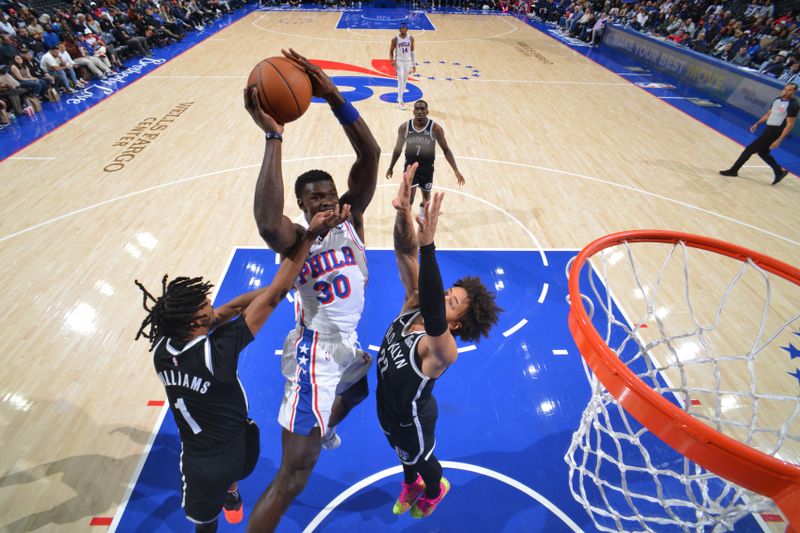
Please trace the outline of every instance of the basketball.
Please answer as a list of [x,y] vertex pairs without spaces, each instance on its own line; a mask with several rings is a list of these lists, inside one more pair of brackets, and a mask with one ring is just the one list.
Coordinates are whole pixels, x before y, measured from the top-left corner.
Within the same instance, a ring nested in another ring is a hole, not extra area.
[[259,62],[252,70],[248,78],[247,86],[256,86],[259,105],[263,111],[275,119],[278,123],[283,124],[296,120],[307,110],[310,104],[312,95],[312,88],[310,80],[306,73],[292,61],[283,57],[270,57]]

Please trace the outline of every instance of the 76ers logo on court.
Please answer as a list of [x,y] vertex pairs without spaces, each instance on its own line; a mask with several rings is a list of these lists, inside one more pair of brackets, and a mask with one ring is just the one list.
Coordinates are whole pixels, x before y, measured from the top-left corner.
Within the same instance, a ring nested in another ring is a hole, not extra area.
[[[397,86],[396,73],[389,60],[381,59],[372,59],[372,66],[374,70],[341,62],[315,59],[309,61],[327,72],[336,71],[354,72],[362,75],[358,76],[348,75],[343,76],[337,75],[331,76],[332,81],[336,84],[345,98],[352,102],[364,100],[372,97],[377,89],[383,93],[378,96],[384,102],[397,103]],[[408,102],[413,102],[423,97],[423,91],[412,83],[407,83],[403,101]],[[316,98],[312,100],[317,103],[324,103],[323,99]],[[418,81],[414,78],[409,78],[409,81]]]

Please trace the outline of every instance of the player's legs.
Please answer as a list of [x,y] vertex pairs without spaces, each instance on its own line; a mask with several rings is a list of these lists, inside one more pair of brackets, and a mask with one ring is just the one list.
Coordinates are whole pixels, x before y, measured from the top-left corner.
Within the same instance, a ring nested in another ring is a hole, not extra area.
[[275,477],[256,503],[249,521],[247,531],[258,533],[274,531],[290,504],[302,491],[305,487],[317,461],[321,450],[320,428],[314,427],[309,435],[301,435],[282,429],[282,455],[280,467]]
[[223,511],[225,502],[230,490],[237,487],[236,481],[243,470],[246,456],[245,432],[243,432],[223,449],[210,455],[194,456],[183,452],[181,460],[182,488],[182,503],[188,520],[194,523],[196,532],[211,533],[216,531],[220,512]]
[[342,394],[337,395],[332,407],[330,419],[328,424],[329,428],[333,428],[345,418],[353,408],[359,404],[367,397],[369,393],[367,377],[365,376]]
[[397,100],[401,108],[405,108],[404,101],[404,95],[408,76],[410,75],[412,66],[410,62],[402,61],[398,61],[396,64],[396,68],[398,80],[398,93]]
[[195,533],[216,533],[218,526],[218,520],[214,520],[213,522],[205,524],[195,524]]
[[442,477],[442,466],[432,453],[427,459],[422,459],[414,465],[414,469],[422,478],[425,484],[425,496],[429,498],[434,499],[438,497],[440,493],[440,484]]
[[369,394],[367,375],[372,363],[372,356],[360,349],[355,347],[356,339],[352,337],[341,349],[342,356],[349,357],[346,353],[352,343],[354,356],[350,362],[345,368],[336,389],[336,395],[331,409],[326,432],[323,439],[323,446],[327,449],[334,449],[340,444],[340,440],[336,435],[336,426],[348,415],[350,411],[364,400]]

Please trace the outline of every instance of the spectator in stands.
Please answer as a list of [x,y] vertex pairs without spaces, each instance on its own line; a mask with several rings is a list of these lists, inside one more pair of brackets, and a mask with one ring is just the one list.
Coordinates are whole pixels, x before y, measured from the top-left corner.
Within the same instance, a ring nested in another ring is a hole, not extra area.
[[45,25],[45,30],[43,34],[43,42],[47,50],[57,46],[60,41],[60,37],[53,29],[51,24]]
[[729,61],[733,60],[735,56],[735,52],[733,50],[733,42],[729,42],[721,49],[715,50],[711,55],[723,61]]
[[700,31],[695,39],[693,39],[689,45],[691,49],[699,53],[707,54],[711,51],[711,47],[709,43],[706,39],[706,35],[704,31]]
[[8,74],[8,69],[7,65],[0,65],[0,98],[6,101],[10,104],[11,108],[15,114],[20,115],[24,113],[23,98],[27,91],[21,87],[19,83],[13,77]]
[[789,67],[790,68],[785,69],[778,79],[788,84],[793,83],[800,81],[798,78],[798,73],[800,73],[800,63],[794,60]]
[[16,55],[10,67],[9,72],[18,83],[36,97],[41,98],[47,89],[47,83],[43,80],[38,79],[33,76],[28,68],[25,64],[21,55]]
[[597,18],[592,28],[591,33],[591,39],[590,44],[593,46],[599,46],[601,41],[605,26],[609,18],[607,13],[603,12]]
[[679,45],[683,45],[688,44],[689,37],[684,29],[677,29],[677,33],[668,36],[667,38],[675,43]]
[[43,34],[44,30],[38,21],[34,16],[29,16],[26,21],[27,26],[26,28],[30,36],[34,38],[39,38]]
[[14,25],[10,21],[10,15],[7,13],[2,13],[2,16],[0,16],[0,34],[5,34],[9,35],[13,37],[17,34]]
[[78,40],[76,44],[81,48],[83,57],[92,57],[103,63],[110,71],[114,71],[117,64],[109,55],[108,49],[104,44],[102,40],[89,31],[89,32],[82,35],[78,35]]
[[762,64],[759,70],[760,73],[778,78],[780,76],[785,68],[785,56],[789,54],[782,52],[777,54],[776,54]]
[[47,84],[47,88],[48,90],[55,87],[56,81],[54,77],[44,71],[40,66],[39,62],[35,61],[32,51],[28,49],[22,49],[20,50],[23,61],[23,65],[34,77],[43,81]]
[[[91,15],[87,15],[85,25],[92,33],[97,34],[102,34],[103,30],[99,21],[94,19]],[[85,35],[85,29],[84,32]]]
[[12,61],[14,56],[19,54],[18,50],[14,44],[9,34],[4,34],[0,36],[0,64],[8,65]]
[[739,48],[731,62],[736,65],[742,67],[749,67],[751,60],[746,47],[743,46]]
[[122,43],[138,51],[142,55],[152,56],[151,50],[147,42],[146,38],[136,35],[131,35],[124,27],[121,20],[117,19],[114,22],[114,29],[112,33],[115,39],[118,43]]
[[47,53],[43,55],[40,61],[40,66],[43,71],[51,76],[61,83],[62,90],[67,92],[74,93],[75,89],[70,84],[67,77],[67,72],[77,88],[78,83],[73,69],[64,62],[59,53],[59,49],[56,47],[50,49]]
[[88,54],[85,48],[80,46],[81,38],[85,43],[85,35],[80,35],[78,42],[71,39],[66,40],[62,44],[74,62],[76,64],[89,70],[95,78],[105,79],[114,73],[111,68],[104,63],[101,59],[93,54]]

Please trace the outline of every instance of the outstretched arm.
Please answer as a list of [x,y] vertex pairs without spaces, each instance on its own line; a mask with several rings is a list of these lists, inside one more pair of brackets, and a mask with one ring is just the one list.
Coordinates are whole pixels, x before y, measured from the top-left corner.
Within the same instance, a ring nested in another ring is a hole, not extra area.
[[440,147],[441,147],[447,161],[455,173],[458,185],[462,187],[465,183],[465,179],[458,169],[454,156],[447,143],[443,128],[436,123],[434,126],[434,134]]
[[364,239],[363,226],[363,214],[371,201],[376,190],[380,148],[369,128],[358,112],[341,94],[336,86],[320,67],[312,64],[304,57],[293,50],[283,51],[286,57],[294,61],[303,68],[310,77],[314,95],[326,100],[342,126],[356,154],[356,160],[352,166],[348,178],[348,189],[339,202],[350,204],[352,222],[362,240]]
[[416,217],[419,226],[418,235],[420,247],[419,274],[419,306],[427,335],[419,341],[418,351],[422,360],[422,370],[425,375],[435,378],[457,360],[457,346],[454,338],[450,331],[446,315],[443,285],[436,258],[434,239],[443,193],[434,193],[432,201],[425,204],[425,217]]
[[319,235],[342,223],[349,215],[349,206],[343,205],[341,211],[338,207],[333,211],[321,212],[316,214],[309,224],[308,228],[299,240],[297,244],[287,255],[282,262],[269,287],[258,293],[241,313],[251,333],[255,336],[292,286],[294,280],[301,272],[311,246]]
[[418,164],[414,163],[407,168],[401,181],[397,196],[392,202],[396,212],[393,234],[395,251],[399,274],[406,292],[402,312],[415,308],[419,305],[418,276],[419,267],[417,259],[418,251],[418,245],[411,212],[410,193],[412,180]]
[[393,151],[389,167],[386,173],[386,178],[390,180],[393,175],[393,169],[399,157],[402,152],[402,149],[405,143],[405,132],[406,124],[404,123],[399,127],[397,140]]
[[295,245],[298,239],[298,235],[291,221],[283,214],[284,202],[284,192],[281,165],[281,148],[283,127],[263,111],[259,105],[256,86],[251,86],[244,89],[244,99],[245,107],[257,125],[266,133],[266,145],[254,195],[254,214],[260,235],[270,248],[278,253],[282,254]]

